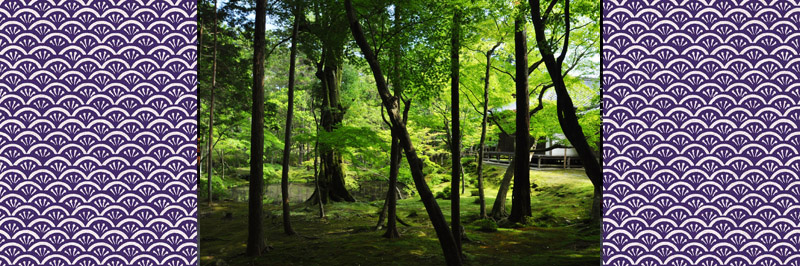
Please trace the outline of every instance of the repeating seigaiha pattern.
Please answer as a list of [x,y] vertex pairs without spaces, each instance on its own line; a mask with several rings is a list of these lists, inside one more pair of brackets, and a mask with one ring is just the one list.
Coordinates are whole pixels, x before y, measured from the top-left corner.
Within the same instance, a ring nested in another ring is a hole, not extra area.
[[603,260],[606,265],[800,265],[800,152],[800,80],[800,3],[795,1],[642,1],[609,0],[603,2],[604,159],[604,185]]
[[77,0],[25,1],[1,0],[0,5],[0,265],[81,265],[195,265],[197,260],[196,186],[197,174],[195,170],[196,146],[196,2],[184,0],[129,1]]

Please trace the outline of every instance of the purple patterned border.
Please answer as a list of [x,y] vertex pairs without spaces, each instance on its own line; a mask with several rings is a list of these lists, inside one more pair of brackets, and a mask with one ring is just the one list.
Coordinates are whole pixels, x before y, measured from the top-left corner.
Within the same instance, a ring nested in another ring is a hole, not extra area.
[[196,1],[131,1],[34,1],[0,0],[0,265],[193,265],[197,263],[196,180],[196,87]]
[[798,78],[800,71],[800,5],[795,1],[623,1],[603,1],[604,163],[605,187],[604,202],[605,206],[603,260],[608,265],[799,265],[800,227],[800,175],[800,92]]

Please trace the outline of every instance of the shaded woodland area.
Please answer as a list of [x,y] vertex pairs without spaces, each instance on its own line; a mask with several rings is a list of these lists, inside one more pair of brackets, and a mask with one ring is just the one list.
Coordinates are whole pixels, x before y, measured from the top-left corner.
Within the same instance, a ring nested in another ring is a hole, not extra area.
[[[415,0],[307,0],[303,1],[199,0],[199,99],[198,170],[200,265],[379,265],[388,264],[455,265],[504,264],[515,265],[600,265],[602,185],[600,142],[601,120],[599,77],[599,1]],[[507,155],[505,163],[490,159]],[[542,159],[549,162],[550,168],[542,168]]]

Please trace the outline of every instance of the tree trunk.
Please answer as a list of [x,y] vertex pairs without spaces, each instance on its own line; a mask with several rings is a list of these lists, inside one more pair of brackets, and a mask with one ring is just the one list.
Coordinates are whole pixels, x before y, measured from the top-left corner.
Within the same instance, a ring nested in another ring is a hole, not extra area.
[[567,90],[562,71],[562,64],[566,54],[569,41],[570,22],[569,7],[569,0],[566,0],[564,5],[565,31],[564,44],[561,53],[557,59],[554,54],[546,44],[545,27],[544,22],[541,18],[541,14],[538,0],[530,0],[532,21],[534,25],[536,39],[538,48],[553,83],[557,96],[557,116],[562,130],[569,141],[576,150],[584,166],[585,172],[592,183],[594,187],[594,193],[591,212],[590,216],[593,223],[602,223],[602,205],[603,183],[602,169],[597,159],[593,153],[583,133],[582,128],[579,123],[572,100]]
[[360,24],[355,17],[355,12],[352,5],[352,0],[345,0],[345,6],[350,28],[355,39],[370,67],[371,68],[382,103],[389,113],[389,117],[392,123],[392,129],[393,135],[398,136],[400,144],[403,148],[411,171],[414,182],[423,203],[430,218],[444,253],[446,263],[449,265],[462,265],[461,257],[453,236],[449,229],[446,221],[425,180],[424,174],[422,170],[423,166],[423,162],[418,156],[414,148],[406,127],[400,117],[398,102],[389,90],[376,55],[373,52],[367,41]]
[[[387,209],[388,209],[389,198],[392,194],[391,191],[387,191],[383,206],[382,207],[379,213],[379,217],[378,221],[374,230],[376,231],[382,229],[383,227],[383,223],[386,218]],[[391,159],[391,155],[390,153],[390,157]]]
[[[382,225],[384,211],[388,209],[388,216],[387,229],[383,236],[391,239],[400,237],[397,227],[396,205],[398,193],[397,192],[397,180],[399,173],[400,162],[402,158],[401,154],[402,150],[400,146],[398,136],[392,135],[390,155],[390,168],[389,181],[386,200],[384,205],[384,209],[381,211],[378,228]],[[402,95],[403,89],[401,76],[399,72],[401,63],[400,58],[400,41],[395,40],[392,45],[393,69],[391,79],[395,95]],[[394,30],[400,30],[401,17],[400,14],[402,10],[400,4],[396,3],[394,13],[394,22],[393,26]],[[407,119],[408,111],[410,107],[410,102],[406,102],[403,120]],[[384,119],[391,130],[392,124]]]
[[287,112],[285,131],[284,146],[282,162],[281,192],[282,198],[282,212],[284,229],[284,233],[288,235],[297,235],[291,225],[289,194],[289,167],[292,131],[292,124],[294,109],[295,70],[297,53],[297,34],[299,22],[297,17],[300,13],[296,11],[293,25],[292,36],[292,41],[290,55],[289,84],[288,85],[288,97],[287,101],[288,105]]
[[[498,198],[495,202],[492,212],[492,217],[496,219],[502,219],[505,215],[505,198],[509,189],[514,172],[516,162],[513,157],[509,166],[505,171],[503,181],[502,179],[501,185],[498,191]],[[560,148],[571,148],[566,146],[560,145],[554,145],[543,149],[529,150],[530,153],[537,152],[545,152]],[[529,149],[532,148],[535,143],[537,143],[537,139],[531,137],[529,144]],[[499,213],[495,213],[496,210]]]
[[[376,230],[381,229],[383,222],[386,217],[387,209],[389,214],[389,221],[387,224],[387,231],[384,235],[384,237],[391,238],[399,238],[399,233],[396,228],[396,224],[399,220],[396,214],[396,202],[400,195],[397,185],[397,180],[399,173],[399,169],[402,158],[402,148],[399,143],[398,137],[392,131],[392,149],[390,152],[390,171],[389,184],[385,201],[382,209],[379,214],[379,220],[376,226]],[[406,124],[411,104],[409,99],[405,104],[403,112],[403,122]],[[383,117],[386,124],[391,128],[393,127],[392,123],[387,120]],[[395,84],[395,92],[398,93],[403,90],[398,88],[397,84]]]
[[[345,110],[340,102],[340,88],[342,73],[341,48],[332,48],[323,44],[322,61],[319,65],[316,75],[321,81],[322,87],[321,127],[327,132],[332,132],[341,124]],[[312,197],[322,196],[322,200],[325,204],[329,200],[336,201],[343,201],[354,202],[355,198],[350,194],[345,185],[345,175],[341,167],[342,161],[342,155],[331,148],[323,145],[321,148],[321,161],[322,171],[320,177],[320,189],[316,191]]]
[[251,126],[251,149],[250,168],[248,228],[248,237],[246,254],[249,256],[259,256],[266,250],[266,239],[263,233],[263,210],[262,206],[263,188],[264,117],[264,77],[265,71],[264,67],[265,53],[266,0],[257,0],[255,12],[254,52],[253,61],[253,72],[254,82],[252,95],[253,99],[251,113],[252,117]]
[[[464,194],[466,189],[466,179],[463,171],[463,167],[460,167],[460,181],[461,185],[460,194]],[[458,157],[460,158],[462,157]],[[460,163],[460,159],[459,160]]]
[[499,42],[486,53],[486,64],[484,82],[483,104],[481,130],[481,134],[479,143],[477,173],[480,207],[480,218],[487,218],[484,189],[483,180],[483,160],[487,128],[487,122],[489,94],[488,90],[490,85],[491,61],[494,52],[501,43]]
[[[312,101],[312,108],[311,112],[314,119],[316,132],[314,150],[314,173],[315,191],[320,191],[318,166],[319,158],[319,123],[314,108],[313,99]],[[324,205],[322,201],[322,197],[318,197],[314,198],[311,199],[316,199],[316,202],[311,201],[319,205],[319,217],[324,219],[325,215],[324,210]]]
[[[513,178],[517,163],[516,158],[513,156],[504,174],[495,200],[490,214],[491,217],[497,220],[504,218],[508,216],[506,209],[506,204],[507,194],[510,188],[511,182]],[[530,149],[535,141],[535,140],[528,144],[528,148]]]
[[461,10],[455,9],[453,16],[451,35],[451,117],[452,125],[451,154],[452,158],[451,165],[451,229],[459,254],[461,251],[461,237],[460,206],[459,181],[461,183],[461,157],[460,150],[461,146],[460,123],[459,94],[459,61],[460,39],[460,30]]
[[516,81],[516,120],[515,151],[514,158],[516,162],[514,169],[514,187],[512,193],[512,209],[508,219],[511,222],[522,222],[525,218],[531,216],[530,185],[529,174],[530,176],[529,161],[530,156],[529,147],[529,111],[528,82],[527,43],[524,17],[520,14],[515,20],[515,49]]
[[216,64],[217,52],[217,22],[217,1],[215,0],[214,3],[214,42],[212,68],[212,76],[210,100],[209,113],[208,151],[209,149],[207,166],[208,172],[207,184],[208,194],[208,206],[211,206],[212,202],[212,187],[213,189],[212,180],[212,148],[214,117],[214,107],[216,83],[216,70],[217,62]]
[[304,155],[305,157],[304,150],[304,144],[302,143],[298,145],[298,159],[295,165],[302,165],[302,161],[303,163],[305,160]]
[[401,149],[398,138],[393,136],[390,154],[391,157],[390,162],[390,166],[389,187],[387,193],[387,206],[388,210],[387,231],[383,236],[387,238],[399,238],[400,234],[397,230],[397,221],[396,210],[397,194],[396,190],[398,174],[399,174],[399,166],[401,158]]
[[510,187],[511,181],[514,176],[515,167],[516,163],[516,158],[512,158],[504,174],[499,188],[498,189],[498,193],[494,202],[491,213],[491,217],[497,220],[504,218],[508,216],[506,209],[506,203],[507,193]]

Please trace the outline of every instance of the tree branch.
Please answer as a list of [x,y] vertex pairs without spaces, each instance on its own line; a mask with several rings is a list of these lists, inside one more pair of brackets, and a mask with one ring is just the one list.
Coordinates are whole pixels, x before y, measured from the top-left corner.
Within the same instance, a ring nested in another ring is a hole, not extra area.
[[557,2],[559,1],[557,0],[552,0],[542,16],[542,20],[545,21],[547,20],[547,18]]
[[[482,110],[481,112],[474,103],[471,97],[470,98],[468,94],[467,97],[466,97],[471,106],[472,106],[474,110],[480,114],[482,114]],[[473,96],[477,98],[471,90],[468,90]],[[464,94],[463,91],[464,90],[460,88],[459,91],[462,91],[462,94]]]
[[269,58],[271,55],[275,50],[278,46],[286,42],[291,39],[291,36],[290,36],[286,38],[281,40],[273,45],[269,51],[266,55],[266,56],[264,57]]
[[389,122],[385,116],[385,111],[384,113],[385,108],[382,104],[381,107],[381,115],[382,119],[387,126],[391,129],[392,127],[391,123]]
[[490,110],[487,112],[491,115],[489,117],[491,118],[494,123],[500,130],[503,134],[511,136],[510,135],[506,130],[501,126],[495,117],[493,112]]
[[[216,145],[223,137],[232,127],[226,127],[226,129],[220,133],[219,137],[217,139],[212,145],[211,149],[213,150]],[[198,163],[202,162],[207,156],[208,152],[207,150],[207,152],[202,154],[202,155],[203,156],[198,159]]]
[[478,49],[467,47],[466,48],[466,49],[476,52],[480,53],[485,56],[486,54],[487,53],[483,51]]
[[[574,27],[570,29],[564,34],[559,37],[559,38],[555,40],[557,42],[561,42],[566,36],[567,38],[567,33],[574,31],[587,26],[594,22],[589,22],[587,23],[586,23],[576,27]],[[552,43],[555,37],[555,35],[554,34],[552,38],[551,36],[551,41]]]
[[492,66],[492,68],[502,73],[504,73],[508,75],[515,83],[516,81],[515,76],[512,74],[495,66]]
[[384,41],[379,45],[378,46],[377,50],[380,51],[384,45],[388,43],[390,41],[397,35],[402,32],[403,32],[409,27],[419,24],[423,23],[421,22],[417,22],[419,23],[410,23],[403,25],[398,29],[390,33],[388,37],[386,37]]
[[408,113],[409,113],[412,101],[412,99],[411,98],[407,99],[404,99],[402,92],[400,95],[400,100],[404,103],[403,112],[403,122],[404,124],[408,122]]
[[532,74],[534,70],[536,70],[541,63],[543,63],[543,60],[541,59],[536,62],[533,63],[528,69],[528,75],[530,75]]
[[566,55],[568,49],[570,30],[570,21],[569,4],[569,0],[565,0],[564,7],[564,12],[565,32],[564,36],[565,35],[563,43],[563,47],[561,53],[557,59],[557,62],[559,65],[563,64],[564,59]]
[[538,103],[537,107],[536,107],[529,112],[529,116],[531,117],[537,113],[539,111],[543,109],[543,97],[545,93],[548,88],[553,87],[553,86],[552,82],[551,84],[543,86],[540,92],[538,99]]
[[[581,53],[577,55],[573,62],[563,74],[563,76],[567,76],[567,74],[577,66],[580,60],[588,54],[591,49],[589,48],[587,48]],[[598,40],[593,40],[591,44],[589,44],[589,46],[593,46],[596,42]]]

